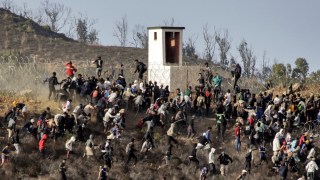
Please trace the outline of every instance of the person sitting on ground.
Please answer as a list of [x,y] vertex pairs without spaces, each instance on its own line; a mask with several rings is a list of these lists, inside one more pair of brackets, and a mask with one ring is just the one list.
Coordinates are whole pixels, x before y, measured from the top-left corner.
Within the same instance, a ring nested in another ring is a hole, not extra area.
[[2,149],[1,156],[2,161],[1,165],[3,165],[7,162],[8,162],[10,152],[9,148],[10,149],[11,144],[10,143],[6,143],[8,144]]

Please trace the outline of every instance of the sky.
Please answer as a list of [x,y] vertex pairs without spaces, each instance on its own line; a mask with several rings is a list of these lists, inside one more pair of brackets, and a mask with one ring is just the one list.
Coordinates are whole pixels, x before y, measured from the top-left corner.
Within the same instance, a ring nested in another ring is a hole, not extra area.
[[[85,14],[90,18],[96,20],[95,28],[99,31],[99,40],[102,45],[119,45],[119,43],[113,35],[115,22],[120,21],[123,16],[127,17],[129,28],[129,42],[132,39],[131,32],[135,25],[139,24],[147,27],[164,25],[164,21],[169,21],[173,18],[176,26],[181,26],[185,27],[184,34],[184,41],[191,37],[196,40],[196,49],[198,54],[202,55],[204,50],[204,44],[202,32],[203,27],[207,22],[213,33],[214,28],[220,31],[227,29],[231,38],[231,48],[230,53],[240,62],[240,56],[236,48],[244,38],[248,44],[253,50],[257,58],[257,67],[261,66],[261,62],[264,52],[272,65],[273,62],[294,64],[295,60],[300,57],[306,58],[309,64],[310,68],[309,72],[318,70],[320,60],[319,56],[320,48],[320,1],[316,0],[300,1],[302,0],[266,0],[262,1],[252,0],[202,0],[198,1],[192,0],[163,0],[159,1],[151,0],[67,0],[49,0],[52,2],[57,2],[72,8],[74,15]],[[29,8],[37,9],[43,0],[14,0],[14,3],[21,7],[25,2]]]

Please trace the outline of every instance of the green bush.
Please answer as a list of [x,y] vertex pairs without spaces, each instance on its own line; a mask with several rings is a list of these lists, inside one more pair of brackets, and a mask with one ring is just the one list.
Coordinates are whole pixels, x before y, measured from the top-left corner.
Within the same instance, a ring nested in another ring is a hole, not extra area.
[[44,28],[43,29],[47,31],[51,31],[51,29],[49,25],[44,25],[40,27]]

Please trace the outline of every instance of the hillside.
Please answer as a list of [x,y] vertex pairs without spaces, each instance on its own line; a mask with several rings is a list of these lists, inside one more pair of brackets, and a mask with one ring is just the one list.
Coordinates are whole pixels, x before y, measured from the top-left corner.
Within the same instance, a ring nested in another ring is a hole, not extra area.
[[72,39],[68,38],[63,34],[53,32],[46,26],[41,26],[33,21],[12,13],[9,11],[0,8],[0,20],[1,24],[0,29],[0,54],[12,51],[18,51],[25,55],[37,55],[37,60],[45,60],[49,59],[54,61],[57,60],[90,60],[96,58],[97,56],[101,56],[108,61],[117,61],[124,62],[136,59],[141,59],[145,61],[147,60],[147,52],[145,49],[116,47],[110,46],[97,46],[99,45],[91,46],[82,44]]
[[[62,113],[62,104],[52,100],[48,101],[48,89],[47,84],[42,83],[43,78],[56,70],[59,81],[65,77],[65,67],[61,61],[71,60],[77,62],[78,73],[82,73],[86,75],[93,75],[95,68],[87,62],[101,55],[109,69],[116,72],[120,69],[112,66],[121,63],[125,64],[125,75],[127,82],[132,82],[134,77],[131,72],[133,59],[142,59],[145,63],[147,59],[147,50],[143,49],[106,46],[91,46],[82,44],[61,34],[50,31],[47,27],[43,27],[32,21],[0,8],[0,56],[11,51],[17,51],[26,56],[37,56],[36,63],[15,63],[10,62],[1,64],[0,69],[0,117],[0,148],[4,147],[7,142],[7,123],[4,119],[6,111],[12,108],[14,102],[24,102],[28,108],[27,119],[19,116],[17,122],[17,128],[21,129],[30,118],[37,120],[46,107],[50,107],[52,115]],[[154,147],[147,154],[140,153],[144,135],[147,129],[146,123],[142,129],[137,127],[139,120],[146,116],[145,109],[139,113],[133,109],[133,101],[129,101],[125,114],[125,128],[121,130],[121,138],[110,142],[113,149],[113,161],[112,168],[108,170],[108,179],[120,180],[125,179],[149,180],[157,179],[180,180],[189,180],[199,179],[200,167],[208,166],[208,156],[209,150],[201,149],[196,152],[200,165],[193,164],[189,165],[187,160],[194,144],[198,142],[197,138],[203,134],[209,126],[213,128],[211,138],[213,142],[212,146],[216,149],[215,159],[223,150],[233,158],[233,163],[229,163],[229,171],[227,177],[219,175],[211,176],[207,179],[236,179],[244,167],[245,154],[249,151],[249,140],[247,136],[241,135],[241,152],[235,152],[234,141],[234,127],[235,119],[232,118],[226,130],[224,143],[220,138],[217,131],[215,115],[212,109],[216,107],[216,103],[211,103],[209,116],[197,116],[194,121],[195,137],[187,138],[187,124],[182,124],[177,127],[175,137],[179,143],[173,145],[172,156],[169,164],[165,165],[164,157],[168,148],[168,142],[167,131],[170,125],[169,120],[176,115],[169,112],[164,126],[156,126],[153,133]],[[59,136],[56,141],[53,131],[49,136],[45,158],[41,158],[38,148],[38,140],[29,133],[21,132],[20,137],[21,154],[15,154],[11,146],[10,162],[0,166],[1,179],[58,179],[59,175],[58,169],[62,159],[66,158],[65,142],[72,136],[78,134],[75,126],[71,131]],[[67,179],[97,179],[99,167],[105,163],[101,158],[102,154],[98,147],[94,151],[95,156],[88,159],[83,157],[86,142],[76,141],[73,148],[74,152],[67,161]],[[251,173],[246,179],[279,179],[277,173],[273,172],[271,159],[272,153],[272,143],[267,143],[267,150],[268,163],[259,164],[259,152],[256,146],[253,150],[254,162]],[[98,108],[91,109],[92,117],[86,125],[83,134],[86,141],[90,134],[94,134],[94,145],[104,145],[110,132],[104,133],[103,123],[97,119]],[[125,162],[128,156],[125,152],[126,146],[131,138],[135,138],[138,162],[134,168],[132,161],[127,166]],[[232,81],[229,71],[213,65],[213,71],[218,73],[223,77],[222,86],[223,90],[230,88]],[[242,77],[239,83],[241,87],[255,91],[261,90],[262,85],[254,78],[246,79]],[[298,163],[299,172],[289,172],[288,179],[296,179],[304,173],[303,163]],[[311,92],[318,93],[318,87],[309,87],[302,87],[296,91],[308,96]],[[286,90],[282,88],[274,88],[269,91],[275,94],[281,94]],[[193,107],[188,113],[188,119],[196,113]],[[316,151],[319,152],[319,137],[315,141]],[[124,108],[126,102],[122,99],[119,104],[120,108]],[[189,62],[203,64],[205,61],[196,61],[186,60]],[[219,173],[220,165],[216,159],[215,163]],[[75,100],[72,104],[73,108],[80,103]],[[315,158],[320,159],[319,153],[317,153]],[[192,97],[195,99],[195,92]]]

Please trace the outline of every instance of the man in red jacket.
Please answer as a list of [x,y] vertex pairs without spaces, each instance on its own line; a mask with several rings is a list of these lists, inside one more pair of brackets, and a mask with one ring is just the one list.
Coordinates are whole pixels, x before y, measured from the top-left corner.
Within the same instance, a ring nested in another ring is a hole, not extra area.
[[66,67],[66,73],[67,77],[71,77],[71,79],[74,75],[74,72],[77,72],[77,69],[73,66],[71,61],[69,62],[65,65]]
[[44,134],[40,141],[39,142],[39,150],[42,157],[43,159],[45,155],[45,144],[48,137],[47,134]]

